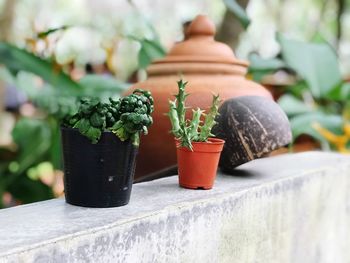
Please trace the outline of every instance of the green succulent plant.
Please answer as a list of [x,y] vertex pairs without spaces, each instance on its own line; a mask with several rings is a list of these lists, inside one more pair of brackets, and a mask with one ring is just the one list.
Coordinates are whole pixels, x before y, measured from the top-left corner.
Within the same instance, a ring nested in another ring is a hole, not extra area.
[[[212,128],[216,123],[215,119],[218,114],[218,109],[220,101],[219,95],[213,95],[212,105],[211,106],[208,114],[205,114],[204,111],[198,108],[196,110],[192,110],[192,120],[186,120],[185,116],[186,112],[186,107],[185,102],[189,94],[186,94],[185,89],[187,82],[184,82],[181,78],[181,80],[177,82],[178,86],[178,94],[174,96],[176,99],[172,101],[169,101],[169,109],[168,116],[171,122],[172,127],[171,131],[176,138],[180,141],[180,145],[188,148],[192,150],[192,142],[204,142],[208,141],[208,138],[214,136],[211,132]],[[204,116],[204,122],[200,121],[202,116]]]
[[64,120],[63,125],[67,127],[76,128],[80,131],[80,133],[89,138],[93,143],[97,143],[100,138],[103,131],[108,130],[114,133],[119,139],[123,141],[131,139],[134,145],[139,145],[139,136],[140,132],[147,134],[148,130],[147,129],[153,122],[151,115],[154,109],[153,103],[153,99],[150,92],[139,89],[137,89],[132,94],[117,100],[109,98],[109,102],[105,103],[96,98],[82,98],[79,103],[80,105],[77,113],[71,116],[67,116]]

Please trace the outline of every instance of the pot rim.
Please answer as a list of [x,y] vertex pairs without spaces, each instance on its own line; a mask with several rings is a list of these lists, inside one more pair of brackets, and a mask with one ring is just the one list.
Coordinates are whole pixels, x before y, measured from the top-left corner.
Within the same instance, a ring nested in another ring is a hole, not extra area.
[[[213,137],[208,138],[208,141],[204,142],[196,142],[192,141],[192,144],[203,144],[216,145],[220,145],[226,142],[225,141],[225,140]],[[176,142],[179,142],[180,140],[178,138],[174,138]]]
[[[74,128],[68,127],[61,125],[60,124],[60,129],[65,130],[77,131],[78,132],[81,134],[78,129],[79,128]],[[113,132],[108,130],[104,130],[104,131],[101,132],[103,133],[113,133]]]
[[195,153],[193,152],[200,153],[218,153],[222,151],[225,141],[221,139],[215,138],[209,138],[207,142],[192,142],[193,148],[193,150],[186,148],[188,147],[183,147],[179,146],[179,141],[176,137],[175,140],[177,150],[179,150],[184,152]]
[[80,132],[77,128],[66,127],[62,125],[60,126],[61,132],[61,136],[63,133],[63,131],[69,132],[71,134],[76,133],[74,134],[78,134],[83,137],[84,137],[88,140],[90,144],[94,145],[98,145],[99,144],[104,140],[103,138],[107,137],[112,138],[118,140],[123,143],[131,143],[133,146],[134,147],[138,149],[139,148],[139,144],[138,146],[133,144],[130,138],[126,140],[121,140],[116,134],[111,131],[106,130],[102,131],[101,136],[97,143],[92,143],[90,139],[81,133]]

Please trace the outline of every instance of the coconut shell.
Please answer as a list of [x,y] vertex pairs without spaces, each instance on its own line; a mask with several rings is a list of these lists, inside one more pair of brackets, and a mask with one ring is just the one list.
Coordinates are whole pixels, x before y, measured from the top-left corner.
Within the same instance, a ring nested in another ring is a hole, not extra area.
[[218,123],[213,129],[213,133],[216,137],[226,141],[221,156],[219,164],[223,171],[232,172],[237,166],[255,159],[263,157],[269,153],[281,147],[288,145],[292,140],[291,128],[287,117],[279,105],[270,99],[256,96],[243,96],[225,101],[219,110],[220,115],[216,118]]

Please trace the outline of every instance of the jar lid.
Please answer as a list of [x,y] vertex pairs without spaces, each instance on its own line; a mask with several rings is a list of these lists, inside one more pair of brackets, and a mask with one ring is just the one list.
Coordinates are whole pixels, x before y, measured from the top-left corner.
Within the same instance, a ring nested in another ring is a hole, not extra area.
[[202,15],[198,15],[192,22],[188,28],[186,34],[186,38],[185,40],[174,45],[165,58],[154,61],[152,64],[180,62],[206,62],[230,64],[236,64],[244,66],[248,66],[248,62],[244,61],[238,60],[229,46],[223,43],[214,40],[214,38],[216,31],[214,23],[206,16]]

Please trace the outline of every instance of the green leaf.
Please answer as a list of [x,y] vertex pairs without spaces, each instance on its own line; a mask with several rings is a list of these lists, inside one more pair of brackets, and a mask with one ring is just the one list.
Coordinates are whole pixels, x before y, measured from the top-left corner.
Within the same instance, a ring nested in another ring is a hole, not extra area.
[[39,32],[37,35],[38,38],[44,38],[48,36],[53,33],[57,32],[58,31],[65,30],[69,28],[69,26],[62,26],[60,27],[54,28],[46,30],[47,31]]
[[97,143],[102,133],[100,129],[91,126],[89,120],[84,118],[83,118],[79,120],[78,120],[76,124],[72,127],[75,128],[77,128],[81,134],[87,137],[93,143]]
[[306,95],[307,96],[312,97],[312,95],[309,88],[308,87],[307,83],[304,81],[298,81],[292,85],[287,87],[287,89],[286,93],[289,93],[294,96],[298,98],[301,98]]
[[342,81],[338,63],[337,57],[333,49],[327,43],[306,43],[285,38],[282,34],[278,34],[277,38],[281,46],[282,55],[287,65],[306,81],[309,86],[312,93],[315,98],[322,98],[326,97],[328,93]]
[[248,73],[252,76],[252,78],[255,82],[259,82],[260,83],[265,76],[270,74],[273,72],[270,70],[255,70]]
[[19,89],[24,92],[33,103],[39,108],[50,115],[58,119],[63,119],[67,114],[72,115],[76,112],[77,108],[76,98],[75,94],[70,94],[69,90],[63,89],[55,89],[50,85],[46,83],[43,85],[37,82],[37,78],[34,74],[22,71],[17,74],[14,85]]
[[236,0],[223,0],[225,5],[226,5],[227,9],[231,12],[237,17],[244,28],[247,28],[250,23],[250,20],[246,13],[246,11],[238,4]]
[[164,49],[160,44],[158,41],[145,39],[140,39],[138,40],[141,45],[141,47],[138,56],[139,67],[144,69],[145,68],[156,59],[158,59],[164,57],[166,53]]
[[10,84],[14,84],[15,83],[15,79],[12,75],[7,68],[3,67],[0,67],[0,80],[4,81],[5,82]]
[[279,98],[278,103],[288,116],[292,116],[310,112],[313,111],[312,107],[311,107],[295,97],[295,96],[289,94],[285,94]]
[[249,71],[269,71],[273,72],[281,69],[287,67],[286,63],[283,61],[277,58],[271,58],[265,59],[261,57],[255,53],[251,53],[248,58],[250,63],[249,67]]
[[61,144],[61,140],[60,133],[58,132],[56,133],[55,133],[53,138],[52,139],[50,150],[49,152],[50,156],[50,160],[52,164],[55,169],[62,169],[62,161],[61,157],[62,153]]
[[[22,72],[18,72],[14,79],[15,83],[14,82],[15,87],[24,92],[29,98],[31,100],[37,96],[41,96],[42,93],[47,91],[46,87],[42,87],[40,82],[38,84],[37,77],[37,76],[31,73],[20,71]],[[53,89],[51,86],[50,87]]]
[[89,74],[80,79],[79,83],[83,88],[82,96],[101,97],[109,97],[117,95],[119,95],[129,87],[129,85],[114,78],[115,77],[107,76],[103,75]]
[[298,137],[298,136],[302,134],[306,134],[311,136],[321,142],[327,142],[324,137],[315,130],[312,126],[314,123],[318,123],[324,128],[336,133],[341,133],[342,131],[343,120],[342,116],[338,115],[334,115],[326,114],[322,112],[311,112],[313,113],[308,113],[296,116],[290,119],[290,122],[294,139]]
[[77,128],[78,129],[80,133],[85,134],[88,130],[90,126],[90,123],[88,119],[83,118],[79,120],[73,127],[73,128]]
[[67,74],[60,70],[56,70],[53,63],[38,57],[31,53],[23,49],[18,48],[8,43],[0,42],[0,63],[4,64],[11,72],[25,71],[33,73],[39,76],[54,87],[60,89],[65,89],[69,90],[73,94],[78,94],[82,88],[78,84],[71,79]]
[[27,118],[21,118],[16,124],[12,132],[13,139],[19,149],[19,154],[16,161],[18,162],[19,166],[15,174],[19,174],[21,173],[33,165],[41,158],[47,153],[50,147],[51,135],[50,127],[45,121]]
[[34,181],[24,174],[20,175],[22,176],[17,177],[15,181],[11,184],[7,190],[8,191],[13,195],[13,197],[19,200],[25,204],[25,203],[29,203],[41,201],[49,199],[54,198],[53,192],[52,191],[50,187],[46,185],[39,181]]
[[111,129],[112,132],[122,141],[124,141],[130,138],[130,134],[128,133],[124,127],[124,126],[123,122],[119,120],[119,121],[115,123],[115,124]]
[[85,134],[92,142],[93,143],[97,143],[100,138],[102,133],[100,129],[94,127],[90,127],[86,132]]
[[54,89],[50,84],[38,85],[34,74],[25,72],[18,72],[16,79],[16,87],[24,91],[30,99],[37,106],[51,115],[59,119],[61,119],[68,115],[73,115],[77,110],[78,105],[77,103],[77,97],[96,97],[103,101],[107,101],[109,97],[119,97],[121,94],[129,85],[110,76],[96,75],[87,75],[79,81],[81,88],[78,94],[71,94],[70,90],[62,89]]
[[250,55],[249,56],[249,60],[250,62],[248,70],[248,73],[252,75],[253,80],[259,82],[267,75],[275,72],[283,68],[286,68],[287,66],[283,61],[277,58],[273,58],[265,59],[254,53]]
[[59,123],[54,119],[50,118],[51,122],[51,132],[52,130],[51,145],[49,151],[49,160],[52,164],[55,170],[56,169],[61,169],[62,171],[62,157],[61,138]]
[[343,82],[330,91],[327,97],[330,99],[336,100],[339,101],[346,101],[350,99],[350,83],[346,82]]

